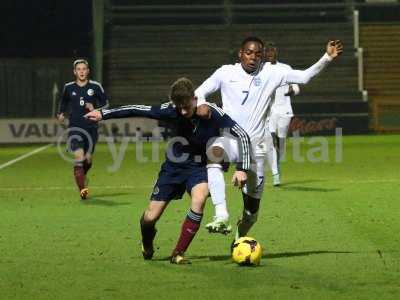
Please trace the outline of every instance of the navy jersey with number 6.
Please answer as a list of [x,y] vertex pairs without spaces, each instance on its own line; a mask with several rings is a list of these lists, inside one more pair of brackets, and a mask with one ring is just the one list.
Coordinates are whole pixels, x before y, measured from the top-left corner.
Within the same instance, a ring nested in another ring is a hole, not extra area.
[[72,82],[65,84],[60,102],[59,113],[66,113],[69,107],[70,112],[69,119],[69,127],[90,128],[97,127],[97,124],[89,121],[82,116],[89,112],[86,106],[88,104],[92,104],[94,108],[105,107],[109,104],[103,88],[100,83],[95,81],[89,80],[87,84],[83,86],[79,86],[76,82]]
[[241,127],[219,108],[213,104],[207,103],[210,108],[210,118],[201,118],[195,114],[190,118],[186,118],[179,114],[174,104],[170,102],[159,105],[148,106],[144,105],[132,105],[124,106],[112,109],[102,109],[101,112],[104,120],[114,118],[141,117],[145,117],[164,121],[174,126],[176,130],[176,137],[167,150],[166,160],[168,164],[176,165],[178,164],[181,169],[184,165],[189,167],[205,165],[207,161],[206,156],[206,149],[210,141],[214,138],[222,135],[225,129],[232,135],[238,138],[240,160],[237,164],[237,170],[249,170],[250,166],[250,140],[247,134]]

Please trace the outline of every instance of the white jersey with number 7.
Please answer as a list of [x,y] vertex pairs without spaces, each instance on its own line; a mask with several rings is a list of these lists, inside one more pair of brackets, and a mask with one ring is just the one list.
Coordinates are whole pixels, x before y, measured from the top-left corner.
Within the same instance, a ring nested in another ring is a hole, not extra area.
[[221,91],[223,110],[243,128],[248,134],[252,140],[260,140],[264,138],[265,134],[265,129],[266,115],[273,95],[276,89],[281,86],[292,83],[305,84],[324,69],[332,59],[326,52],[318,62],[305,70],[300,70],[284,69],[275,65],[268,64],[264,64],[259,72],[255,74],[249,74],[244,71],[241,64],[237,63],[233,65],[225,65],[216,70],[195,92],[198,99],[198,105],[206,101],[206,97],[217,90]]

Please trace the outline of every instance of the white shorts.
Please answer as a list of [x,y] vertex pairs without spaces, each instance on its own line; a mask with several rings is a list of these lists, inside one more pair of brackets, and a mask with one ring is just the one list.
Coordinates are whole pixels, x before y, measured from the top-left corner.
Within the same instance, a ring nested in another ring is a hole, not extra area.
[[271,133],[275,133],[279,138],[286,138],[287,136],[288,131],[290,123],[292,116],[290,115],[271,114],[270,118],[269,116],[268,128]]
[[251,165],[251,169],[247,173],[248,176],[247,181],[243,189],[243,193],[257,199],[261,199],[263,194],[264,188],[264,182],[265,182],[264,178],[266,159],[265,155],[262,157],[255,157]]
[[[247,182],[243,189],[243,193],[244,193],[254,198],[261,199],[263,193],[264,187],[264,177],[266,157],[267,147],[271,146],[267,144],[266,139],[261,139],[258,141],[251,141],[252,145],[251,162],[250,170],[247,172],[248,178]],[[238,140],[234,137],[225,135],[225,136],[219,137],[212,141],[207,148],[207,156],[212,158],[211,147],[217,146],[224,149],[225,155],[225,161],[228,161],[232,163],[238,162],[240,157],[239,154],[239,149]]]

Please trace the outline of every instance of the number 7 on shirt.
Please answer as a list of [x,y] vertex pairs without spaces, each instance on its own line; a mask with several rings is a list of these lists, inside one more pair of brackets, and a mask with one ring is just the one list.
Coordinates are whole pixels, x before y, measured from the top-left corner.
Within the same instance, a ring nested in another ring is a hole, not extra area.
[[245,96],[241,104],[242,105],[244,105],[247,100],[249,93],[249,91],[243,91],[241,92],[245,94]]

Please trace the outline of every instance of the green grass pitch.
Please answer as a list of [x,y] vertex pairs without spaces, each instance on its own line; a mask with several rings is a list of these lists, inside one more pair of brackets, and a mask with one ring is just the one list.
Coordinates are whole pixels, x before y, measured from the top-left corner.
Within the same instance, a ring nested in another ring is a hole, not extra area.
[[[250,233],[265,248],[261,266],[254,268],[239,267],[231,262],[228,248],[233,236],[211,235],[202,227],[187,253],[193,265],[183,266],[171,265],[167,259],[176,242],[182,221],[188,208],[188,197],[172,203],[159,223],[156,241],[157,250],[153,261],[144,261],[141,256],[140,245],[139,218],[148,202],[148,198],[159,168],[160,162],[137,163],[134,145],[130,144],[121,168],[115,172],[107,171],[113,161],[106,144],[97,146],[94,166],[90,173],[91,199],[84,203],[80,201],[73,182],[71,165],[60,158],[54,146],[0,170],[0,299],[245,299],[251,297],[258,299],[400,299],[400,153],[400,136],[349,136],[343,138],[343,162],[335,162],[335,146],[333,138],[329,138],[329,162],[293,162],[293,149],[289,142],[287,161],[283,165],[283,187],[273,189],[268,175],[258,222]],[[34,149],[39,146],[0,146],[0,165]],[[233,187],[229,185],[228,192],[232,222],[236,221],[241,211],[241,196]],[[302,158],[313,151],[310,138],[301,143]],[[213,212],[209,201],[202,226],[211,218]],[[149,156],[151,146],[145,145],[145,153]]]

